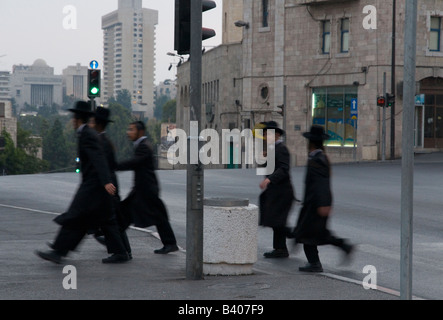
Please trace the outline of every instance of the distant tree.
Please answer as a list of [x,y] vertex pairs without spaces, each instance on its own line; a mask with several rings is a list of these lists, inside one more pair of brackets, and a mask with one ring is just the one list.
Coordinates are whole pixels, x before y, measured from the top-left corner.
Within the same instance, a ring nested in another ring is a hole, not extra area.
[[162,119],[163,107],[170,99],[168,96],[164,95],[157,97],[155,101],[154,112],[154,117],[159,120],[161,120]]
[[17,116],[18,108],[18,106],[16,102],[15,98],[11,98],[11,100],[12,114],[15,118]]
[[167,122],[174,123],[176,122],[176,100],[169,100],[168,102],[163,105],[162,112],[162,121],[163,123]]
[[111,103],[109,106],[110,114],[110,118],[115,122],[109,123],[106,131],[110,139],[114,145],[116,154],[116,158],[120,161],[121,160],[126,159],[132,155],[133,151],[132,145],[128,139],[126,133],[129,125],[133,120],[131,114],[129,110],[118,103]]
[[51,128],[45,135],[43,141],[43,159],[49,162],[51,170],[58,170],[66,168],[70,166],[69,152],[67,146],[66,140],[63,132],[63,128],[61,123],[59,119],[56,119],[53,124]]
[[132,96],[130,91],[126,89],[121,90],[117,91],[116,102],[117,103],[121,105],[125,108],[130,111],[132,111]]
[[62,109],[66,110],[73,107],[73,106],[77,99],[73,96],[75,95],[69,95],[71,96],[64,95],[63,98],[63,104]]
[[146,133],[149,140],[152,145],[156,145],[161,143],[161,122],[154,119],[149,119],[151,120],[148,120],[146,125],[147,133]]
[[[5,173],[9,175],[28,174],[40,173],[47,171],[49,166],[48,163],[26,153],[26,151],[18,147],[16,148],[10,134],[5,131],[3,131],[1,135],[5,138],[5,146],[4,150],[0,154],[0,174]],[[18,140],[18,145],[22,144],[22,142]],[[20,139],[24,136],[21,134]]]

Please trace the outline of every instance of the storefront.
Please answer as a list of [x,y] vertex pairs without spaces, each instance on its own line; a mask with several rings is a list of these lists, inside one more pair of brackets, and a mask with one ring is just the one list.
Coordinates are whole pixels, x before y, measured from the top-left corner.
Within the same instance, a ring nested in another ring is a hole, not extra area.
[[420,95],[416,96],[415,103],[415,149],[443,149],[443,78],[427,78],[420,81]]

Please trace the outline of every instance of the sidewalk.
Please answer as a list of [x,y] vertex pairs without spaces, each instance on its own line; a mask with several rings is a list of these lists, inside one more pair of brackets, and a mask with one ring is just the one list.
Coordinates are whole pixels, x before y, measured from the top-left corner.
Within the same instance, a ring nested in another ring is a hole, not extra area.
[[63,272],[64,265],[56,265],[41,259],[35,255],[34,250],[46,250],[46,241],[52,241],[58,229],[57,225],[52,222],[53,216],[5,208],[1,208],[0,223],[0,300],[178,300],[301,300],[399,300],[397,296],[376,290],[365,290],[362,285],[332,278],[323,274],[307,274],[296,271],[290,273],[255,270],[254,275],[240,276],[208,276],[201,280],[186,280],[186,253],[182,250],[166,255],[157,255],[152,252],[161,247],[160,241],[152,234],[132,229],[128,233],[133,250],[134,259],[128,263],[113,265],[102,264],[101,259],[108,256],[104,248],[91,237],[85,238],[78,251],[69,256],[65,263],[75,267],[77,274],[77,289],[64,290],[63,281],[71,272]]

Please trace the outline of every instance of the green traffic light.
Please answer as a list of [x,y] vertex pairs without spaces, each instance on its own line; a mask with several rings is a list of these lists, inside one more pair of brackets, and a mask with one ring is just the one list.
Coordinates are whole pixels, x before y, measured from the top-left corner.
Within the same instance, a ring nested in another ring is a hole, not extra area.
[[76,173],[80,173],[80,169],[76,169]]
[[90,89],[90,93],[94,95],[98,94],[99,90],[99,88],[95,87],[94,87]]

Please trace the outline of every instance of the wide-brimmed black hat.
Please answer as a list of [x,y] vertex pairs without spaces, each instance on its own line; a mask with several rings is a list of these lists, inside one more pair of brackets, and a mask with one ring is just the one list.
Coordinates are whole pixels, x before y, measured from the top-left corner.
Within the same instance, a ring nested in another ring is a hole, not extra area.
[[91,111],[91,107],[89,103],[81,100],[76,102],[74,108],[67,109],[70,111],[74,113],[79,113],[84,114],[91,115],[95,114]]
[[284,135],[285,133],[285,131],[280,128],[277,123],[278,122],[273,121],[269,121],[265,123],[265,128],[263,130],[265,131],[269,129],[270,130],[276,130],[274,131],[280,134],[280,135]]
[[325,131],[323,127],[318,125],[312,125],[309,132],[307,132],[303,133],[303,136],[308,139],[314,141],[321,141],[330,139],[330,137],[329,135],[325,133]]
[[106,123],[115,122],[109,119],[110,115],[110,110],[106,108],[102,107],[97,107],[95,112],[94,117],[96,120],[96,121]]

